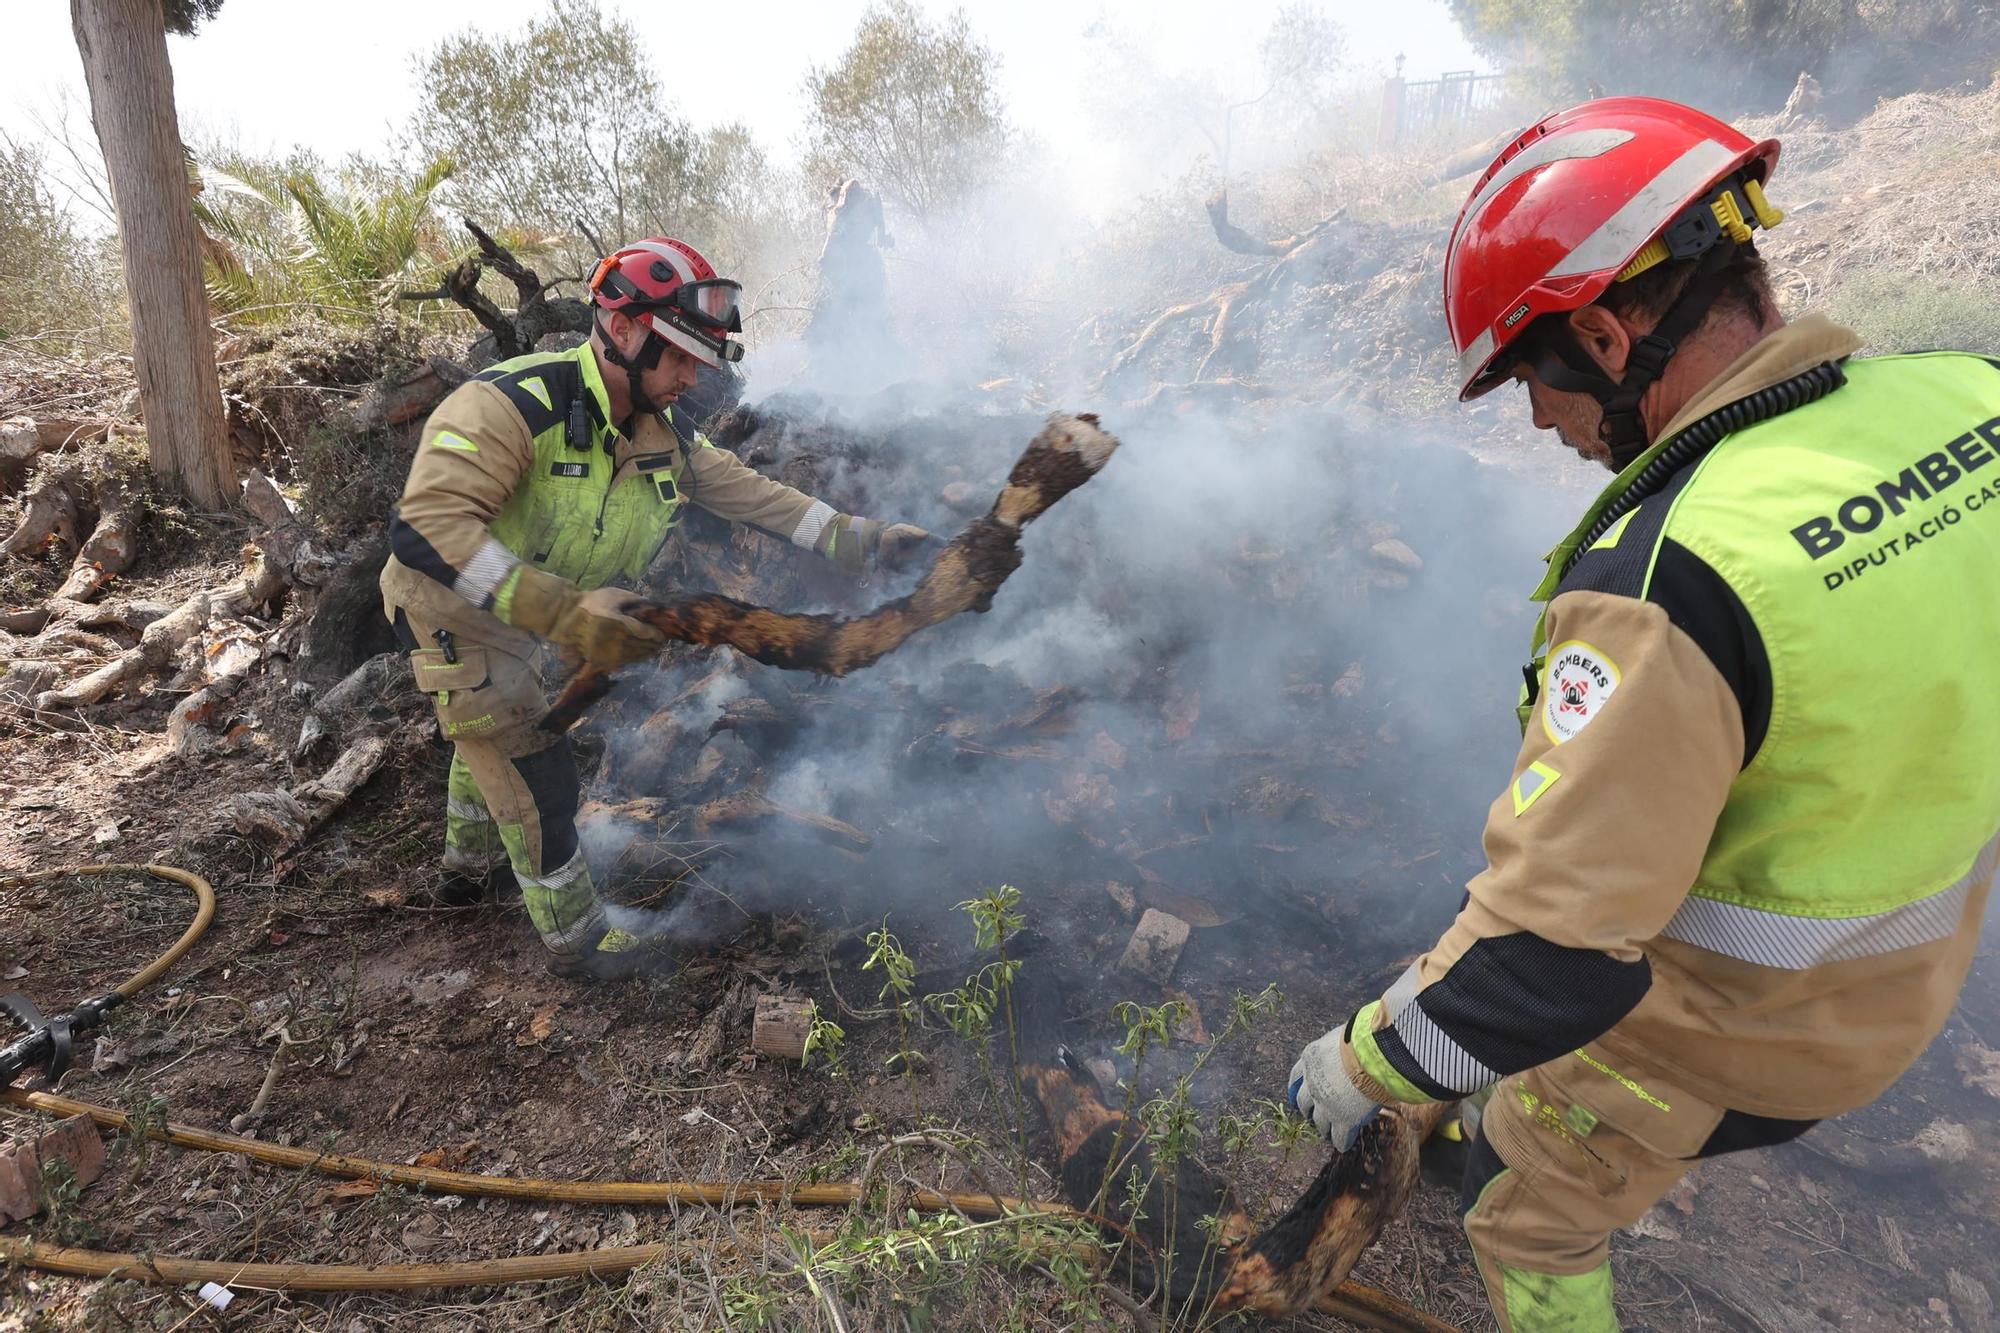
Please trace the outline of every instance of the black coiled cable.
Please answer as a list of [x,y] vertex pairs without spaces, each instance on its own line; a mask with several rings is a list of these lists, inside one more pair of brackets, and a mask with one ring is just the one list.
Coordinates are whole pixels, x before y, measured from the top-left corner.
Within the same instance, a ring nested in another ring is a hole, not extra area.
[[1756,392],[1723,407],[1687,427],[1605,508],[1563,565],[1563,575],[1617,520],[1655,493],[1685,467],[1697,460],[1727,435],[1798,408],[1823,397],[1845,384],[1844,372],[1838,362],[1825,362],[1799,375]]

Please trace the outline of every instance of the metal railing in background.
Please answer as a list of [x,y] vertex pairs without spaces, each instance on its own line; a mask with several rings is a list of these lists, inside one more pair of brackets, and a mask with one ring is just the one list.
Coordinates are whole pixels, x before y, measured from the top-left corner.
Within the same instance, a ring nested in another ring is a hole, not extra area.
[[1402,78],[1400,57],[1396,75],[1385,81],[1378,139],[1380,146],[1387,147],[1440,134],[1456,134],[1472,126],[1502,105],[1507,93],[1505,74],[1485,74],[1470,70],[1445,72],[1436,79],[1411,81]]

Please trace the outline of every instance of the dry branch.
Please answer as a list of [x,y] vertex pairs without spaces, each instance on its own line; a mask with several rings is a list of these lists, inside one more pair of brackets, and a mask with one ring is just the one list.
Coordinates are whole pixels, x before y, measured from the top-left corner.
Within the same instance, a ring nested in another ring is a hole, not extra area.
[[1205,207],[1218,240],[1227,249],[1243,254],[1286,257],[1340,219],[1346,211],[1342,208],[1303,231],[1279,239],[1259,240],[1230,221],[1228,214],[1228,196],[1226,190],[1219,190],[1205,201]]
[[322,776],[286,790],[277,789],[239,794],[223,803],[218,817],[240,833],[262,844],[275,863],[291,858],[309,837],[325,826],[342,805],[379,770],[392,749],[389,737],[367,734],[348,746]]
[[96,704],[123,686],[163,671],[189,641],[207,627],[212,617],[236,619],[268,606],[293,580],[296,569],[321,559],[312,553],[305,532],[274,485],[254,470],[244,485],[244,506],[270,527],[246,552],[246,571],[235,584],[198,592],[145,626],[138,644],[69,685],[37,694],[33,705],[39,709],[70,709]]
[[[555,332],[584,333],[592,327],[589,307],[574,298],[550,299],[547,293],[566,278],[548,282],[469,218],[460,219],[478,246],[479,258],[468,256],[442,276],[440,288],[431,291],[398,293],[403,300],[430,300],[448,298],[467,310],[492,335],[499,360],[531,352],[542,337]],[[509,316],[478,288],[485,267],[490,267],[514,283],[520,299],[516,310]]]
[[719,828],[731,825],[781,819],[822,838],[860,850],[868,848],[873,842],[869,835],[852,825],[833,817],[795,809],[775,803],[756,791],[740,791],[700,805],[694,812],[694,829],[704,837]]
[[1269,258],[1272,262],[1248,278],[1224,284],[1205,297],[1171,306],[1152,319],[1127,346],[1117,353],[1099,380],[1100,386],[1111,381],[1152,348],[1167,331],[1194,317],[1207,317],[1209,344],[1193,380],[1197,384],[1226,384],[1238,388],[1235,379],[1222,377],[1222,371],[1240,318],[1288,277],[1289,268],[1346,215],[1344,207],[1299,232],[1282,238],[1259,240],[1229,220],[1227,191],[1223,189],[1204,202],[1218,242],[1233,252]]
[[35,697],[34,706],[41,710],[72,709],[98,703],[127,682],[145,678],[161,670],[185,644],[207,624],[211,609],[211,594],[201,591],[185,601],[173,612],[147,626],[137,646],[65,687],[43,693]]

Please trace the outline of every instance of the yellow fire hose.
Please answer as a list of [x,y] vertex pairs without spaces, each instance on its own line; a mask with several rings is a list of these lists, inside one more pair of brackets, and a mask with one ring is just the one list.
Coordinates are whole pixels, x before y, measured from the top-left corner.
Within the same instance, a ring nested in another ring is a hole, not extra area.
[[[462,1196],[585,1204],[730,1206],[758,1202],[825,1208],[849,1205],[866,1197],[855,1184],[796,1185],[778,1180],[723,1182],[557,1180],[487,1175],[400,1164],[278,1145],[175,1123],[141,1125],[116,1109],[45,1093],[8,1088],[0,1096],[8,1104],[60,1116],[86,1115],[102,1129],[137,1131],[175,1147],[230,1153],[266,1163]],[[194,1260],[70,1248],[0,1236],[0,1261],[78,1277],[117,1277],[170,1285],[201,1282],[268,1291],[406,1290],[519,1283],[624,1273],[670,1256],[676,1247],[663,1243],[437,1264],[346,1265]],[[0,888],[88,874],[144,873],[183,884],[194,892],[198,904],[195,919],[168,950],[114,989],[127,999],[154,981],[191,948],[213,920],[216,896],[202,876],[163,864],[91,864],[0,880]],[[1346,1281],[1320,1299],[1319,1309],[1389,1333],[1453,1333],[1450,1327],[1375,1288]],[[1082,1217],[1064,1204],[977,1193],[922,1191],[909,1195],[907,1205],[926,1212],[950,1211],[990,1218],[1025,1212]]]

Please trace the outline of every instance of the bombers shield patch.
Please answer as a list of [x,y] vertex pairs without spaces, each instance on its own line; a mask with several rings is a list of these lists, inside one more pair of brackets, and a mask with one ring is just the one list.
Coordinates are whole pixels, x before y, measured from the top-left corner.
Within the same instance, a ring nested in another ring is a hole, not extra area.
[[1558,744],[1573,738],[1597,715],[1620,683],[1620,673],[1609,657],[1585,641],[1571,640],[1557,646],[1548,656],[1543,693],[1542,721],[1547,735]]

